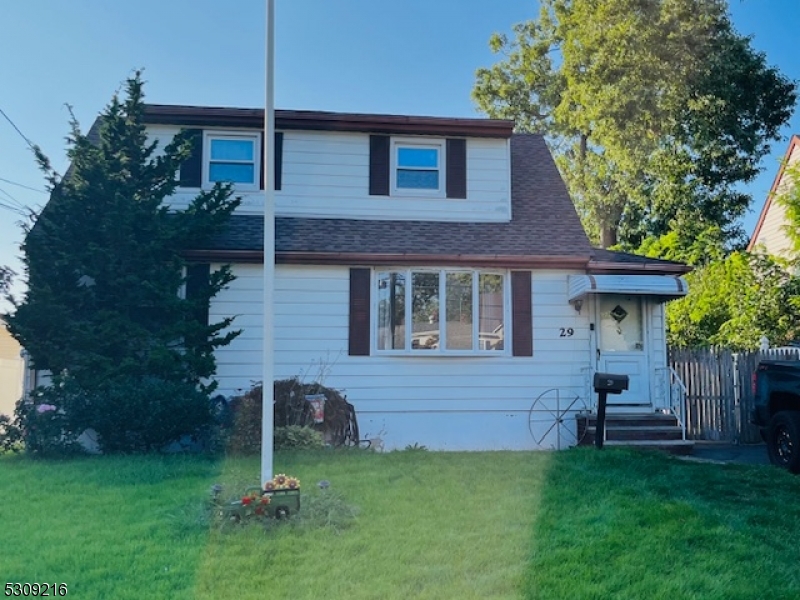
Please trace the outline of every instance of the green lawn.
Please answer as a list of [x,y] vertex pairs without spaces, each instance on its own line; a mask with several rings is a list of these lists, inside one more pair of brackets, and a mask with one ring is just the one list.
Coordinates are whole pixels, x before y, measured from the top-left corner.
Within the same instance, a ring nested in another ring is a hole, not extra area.
[[340,526],[320,528],[301,522],[266,530],[256,527],[222,529],[209,520],[203,505],[210,487],[217,481],[237,489],[256,482],[259,468],[257,459],[212,460],[199,457],[106,457],[47,462],[12,456],[0,457],[0,586],[8,582],[65,582],[72,598],[400,599],[543,598],[718,599],[800,598],[800,480],[770,467],[727,466],[691,463],[655,454],[640,454],[607,448],[535,453],[432,453],[428,452],[277,454],[276,469],[301,477],[307,508],[321,501],[315,482],[324,479],[360,511],[354,520],[340,524],[338,512],[330,516]]

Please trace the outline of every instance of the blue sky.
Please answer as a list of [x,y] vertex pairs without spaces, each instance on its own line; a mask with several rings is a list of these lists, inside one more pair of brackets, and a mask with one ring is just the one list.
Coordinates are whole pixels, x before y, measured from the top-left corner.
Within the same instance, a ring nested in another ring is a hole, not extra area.
[[[68,130],[67,102],[86,129],[124,80],[135,68],[145,68],[147,101],[159,103],[255,107],[264,105],[265,0],[114,0],[26,0],[22,2],[3,2],[0,12],[0,107],[29,139],[40,145],[61,173],[65,170],[64,138]],[[380,0],[276,0],[276,104],[278,108],[450,116],[475,116],[476,112],[470,97],[475,69],[495,62],[486,42],[494,31],[509,32],[512,24],[536,16],[535,0],[405,0],[399,3]],[[731,18],[740,33],[754,36],[753,44],[789,77],[800,81],[800,55],[797,51],[796,31],[800,21],[799,0],[731,0]],[[42,190],[45,184],[24,141],[0,115],[0,203],[41,207],[47,196],[3,180]],[[800,116],[796,115],[784,132],[787,140],[774,145],[773,153],[763,161],[764,173],[745,189],[754,196],[753,212],[744,223],[750,233],[792,132],[800,132]],[[16,257],[22,237],[16,213],[0,207],[0,263],[20,270]]]

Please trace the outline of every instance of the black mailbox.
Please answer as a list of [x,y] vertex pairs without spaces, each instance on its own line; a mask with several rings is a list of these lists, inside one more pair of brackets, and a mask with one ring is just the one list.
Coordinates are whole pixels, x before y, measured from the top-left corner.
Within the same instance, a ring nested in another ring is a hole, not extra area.
[[595,432],[595,444],[598,449],[602,449],[605,436],[605,419],[607,396],[609,394],[619,394],[629,389],[629,377],[624,375],[597,372],[594,376],[594,389],[598,394],[597,418]]
[[612,394],[619,394],[629,389],[629,377],[626,375],[603,373],[594,373],[594,388],[595,392],[604,392]]

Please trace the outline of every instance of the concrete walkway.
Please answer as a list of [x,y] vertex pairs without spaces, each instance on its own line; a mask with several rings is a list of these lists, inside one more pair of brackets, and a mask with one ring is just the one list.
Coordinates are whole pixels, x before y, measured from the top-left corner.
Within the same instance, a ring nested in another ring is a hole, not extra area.
[[684,457],[689,460],[699,460],[712,462],[729,463],[749,464],[754,465],[768,465],[769,463],[766,446],[764,444],[742,445],[737,445],[715,442],[696,442],[691,455]]

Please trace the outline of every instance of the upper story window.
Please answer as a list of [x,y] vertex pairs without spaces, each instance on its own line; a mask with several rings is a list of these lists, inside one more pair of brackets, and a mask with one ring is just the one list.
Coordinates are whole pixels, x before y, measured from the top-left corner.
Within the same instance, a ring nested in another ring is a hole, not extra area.
[[424,190],[438,192],[441,187],[441,160],[442,150],[441,145],[411,145],[396,141],[395,146],[396,157],[395,170],[395,189],[400,190]]
[[260,168],[260,140],[258,134],[249,134],[234,135],[210,132],[206,132],[204,155],[206,159],[204,167],[205,182],[210,185],[217,182],[229,182],[241,189],[255,189],[259,188]]
[[369,136],[369,195],[374,196],[416,196],[421,197],[467,199],[467,140],[463,138],[435,138],[426,136],[408,137],[399,137],[373,134]]

